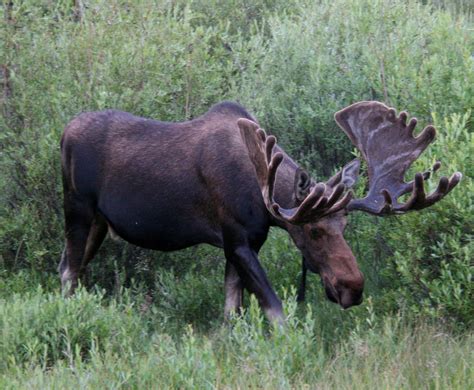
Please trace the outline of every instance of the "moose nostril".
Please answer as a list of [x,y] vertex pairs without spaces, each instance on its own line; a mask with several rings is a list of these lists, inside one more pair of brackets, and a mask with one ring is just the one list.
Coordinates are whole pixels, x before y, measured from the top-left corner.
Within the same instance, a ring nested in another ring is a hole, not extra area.
[[335,303],[339,303],[339,294],[335,288],[330,284],[327,284],[325,287],[325,291],[327,296],[329,300]]
[[362,290],[343,289],[340,293],[340,305],[345,309],[350,307],[353,306],[359,305],[362,301],[363,299],[362,294]]

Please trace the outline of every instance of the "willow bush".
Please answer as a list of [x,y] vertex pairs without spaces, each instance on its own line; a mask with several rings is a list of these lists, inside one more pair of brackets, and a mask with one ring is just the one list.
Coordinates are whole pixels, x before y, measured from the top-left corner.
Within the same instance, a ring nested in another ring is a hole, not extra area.
[[178,388],[182,389],[245,388],[305,388],[338,389],[365,388],[472,388],[474,381],[470,364],[473,356],[473,335],[452,336],[440,327],[423,324],[407,324],[400,316],[374,319],[369,312],[368,318],[353,321],[351,330],[344,339],[336,342],[321,332],[321,324],[310,310],[303,316],[297,314],[295,301],[291,298],[285,302],[287,321],[286,328],[271,328],[267,327],[255,299],[242,317],[233,319],[230,326],[220,326],[210,333],[200,334],[187,325],[181,334],[171,334],[160,314],[146,313],[139,299],[121,294],[117,300],[105,300],[101,294],[92,294],[82,290],[73,298],[65,300],[58,294],[36,290],[30,294],[14,295],[6,302],[0,300],[0,324],[3,336],[0,342],[0,387],[7,389],[26,388],[38,389],[51,388]]
[[149,2],[133,2],[124,7],[123,1],[113,2],[91,2],[87,7],[81,21],[77,22],[68,13],[66,3],[52,10],[47,6],[35,7],[36,2],[14,3],[10,23],[2,24],[5,49],[4,54],[9,73],[9,98],[4,102],[5,108],[2,123],[6,131],[2,138],[2,172],[1,193],[5,200],[2,206],[2,253],[9,266],[20,264],[39,270],[51,270],[55,267],[62,242],[62,222],[59,156],[59,138],[66,123],[76,114],[86,111],[114,108],[164,120],[180,120],[193,117],[203,112],[213,103],[225,96],[232,65],[228,51],[220,42],[222,30],[212,26],[193,26],[194,15],[188,9],[176,10],[171,6],[160,8]]
[[269,21],[271,38],[265,44],[266,49],[256,50],[257,62],[251,72],[246,72],[238,94],[257,114],[263,124],[279,136],[279,140],[295,157],[308,162],[308,167],[324,177],[329,175],[335,167],[351,158],[349,142],[333,121],[333,113],[358,100],[378,100],[402,110],[409,110],[410,114],[426,121],[432,120],[432,113],[436,112],[441,117],[455,113],[463,114],[474,105],[474,74],[473,61],[474,39],[467,21],[445,12],[436,11],[415,1],[349,1],[337,0],[316,2],[302,6],[297,19],[293,15],[273,17]]

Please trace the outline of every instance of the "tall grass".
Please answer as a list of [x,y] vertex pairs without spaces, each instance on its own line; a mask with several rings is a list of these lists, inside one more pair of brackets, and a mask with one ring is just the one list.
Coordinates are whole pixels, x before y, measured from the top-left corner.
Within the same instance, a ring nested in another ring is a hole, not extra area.
[[294,297],[286,299],[287,321],[286,327],[272,327],[265,322],[255,299],[241,318],[235,318],[229,324],[217,326],[208,334],[196,333],[191,326],[183,324],[179,332],[171,334],[160,315],[150,315],[151,308],[143,306],[136,295],[133,300],[124,292],[116,299],[106,300],[99,294],[91,294],[81,290],[75,297],[65,300],[59,295],[37,291],[33,294],[17,295],[1,302],[0,388],[137,388],[265,388],[272,389],[295,388],[347,389],[360,388],[431,388],[435,389],[470,388],[474,385],[474,375],[471,363],[474,356],[474,341],[472,335],[452,336],[441,328],[427,323],[407,324],[400,315],[389,318],[376,318],[370,308],[352,322],[350,329],[344,338],[337,337],[337,332],[323,333],[321,324],[330,320],[332,326],[345,326],[334,318],[318,319],[324,313],[309,310],[303,315],[297,315]]

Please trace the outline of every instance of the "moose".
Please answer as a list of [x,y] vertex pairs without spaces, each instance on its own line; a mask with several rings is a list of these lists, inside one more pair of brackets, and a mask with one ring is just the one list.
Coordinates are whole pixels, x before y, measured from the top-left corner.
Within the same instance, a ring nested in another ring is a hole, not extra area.
[[[192,120],[177,123],[156,121],[113,110],[82,113],[67,125],[61,140],[61,159],[64,195],[65,231],[66,240],[59,267],[63,290],[66,295],[73,294],[79,279],[99,248],[108,231],[139,247],[171,252],[205,242],[223,249],[226,257],[224,284],[225,292],[225,316],[241,309],[244,288],[255,295],[266,316],[272,321],[283,322],[282,304],[272,287],[258,259],[258,253],[266,239],[270,226],[276,226],[286,230],[302,253],[304,268],[319,274],[328,298],[344,308],[361,304],[364,285],[364,278],[350,249],[343,236],[349,212],[359,210],[380,216],[403,213],[428,207],[439,201],[459,183],[462,174],[456,172],[450,178],[442,177],[432,194],[425,194],[424,183],[440,165],[439,161],[429,171],[417,173],[412,181],[404,182],[404,175],[410,166],[434,139],[435,129],[428,125],[416,138],[413,133],[417,121],[413,118],[407,124],[407,114],[403,111],[397,116],[394,109],[375,101],[358,102],[335,113],[335,120],[359,151],[368,166],[368,195],[356,200],[351,189],[359,175],[360,159],[351,161],[326,182],[317,182],[276,144],[276,139],[260,128],[256,119],[240,104],[225,101],[211,107],[208,112]],[[412,194],[401,204],[397,198],[405,194]]]

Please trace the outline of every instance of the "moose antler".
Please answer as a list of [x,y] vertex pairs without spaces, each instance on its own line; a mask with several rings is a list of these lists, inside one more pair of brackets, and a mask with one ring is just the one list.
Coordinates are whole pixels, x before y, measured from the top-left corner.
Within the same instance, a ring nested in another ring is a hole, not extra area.
[[[397,117],[394,109],[375,101],[356,103],[336,113],[335,120],[348,136],[360,152],[368,164],[369,192],[365,198],[352,200],[348,206],[348,211],[361,210],[377,215],[385,215],[395,213],[401,214],[413,210],[418,210],[431,206],[451,191],[460,182],[462,175],[458,172],[454,173],[450,178],[442,177],[435,191],[428,195],[424,191],[424,181],[430,177],[431,173],[439,169],[441,162],[436,162],[430,171],[416,173],[414,180],[407,183],[404,182],[404,175],[411,165],[434,139],[437,130],[432,126],[427,126],[416,138],[412,135],[417,122],[414,117],[407,123],[407,112],[401,112]],[[411,195],[405,203],[398,203],[398,197],[411,191]]]
[[274,197],[274,189],[277,169],[284,159],[284,154],[278,150],[275,154],[273,151],[276,144],[276,139],[273,135],[267,136],[264,130],[260,128],[257,124],[249,120],[243,118],[238,120],[238,123],[242,137],[246,145],[251,159],[256,169],[258,179],[265,204],[270,213],[276,218],[283,221],[294,224],[301,224],[312,222],[325,216],[336,212],[346,207],[352,198],[352,192],[345,192],[345,185],[339,184],[330,192],[328,186],[322,182],[315,185],[307,196],[298,207],[287,209],[282,207],[275,202]]

